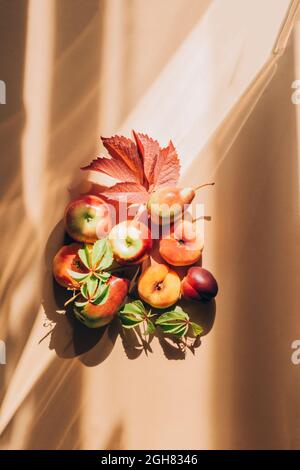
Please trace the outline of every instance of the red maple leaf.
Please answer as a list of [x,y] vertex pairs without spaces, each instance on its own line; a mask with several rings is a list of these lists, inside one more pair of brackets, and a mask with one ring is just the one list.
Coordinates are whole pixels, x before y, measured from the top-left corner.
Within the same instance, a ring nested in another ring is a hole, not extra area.
[[114,200],[125,200],[129,203],[146,203],[150,192],[157,189],[161,186],[172,185],[176,185],[179,179],[180,167],[180,163],[178,155],[172,142],[165,148],[161,149],[158,142],[145,134],[133,132],[135,141],[122,136],[115,136],[108,138],[102,137],[102,141],[110,156],[100,156],[82,169],[87,170],[99,171],[120,181],[111,187],[101,192],[104,197]]
[[131,204],[134,203],[142,204],[147,203],[149,195],[145,187],[136,183],[122,182],[117,184],[101,192],[100,194],[109,199],[123,201]]
[[95,159],[88,165],[82,168],[84,170],[91,170],[101,172],[111,177],[119,180],[123,182],[135,182],[140,183],[139,179],[135,172],[132,171],[123,160],[110,157],[103,156],[99,156],[99,157]]
[[136,177],[137,180],[141,183],[143,183],[143,168],[141,160],[136,146],[132,140],[127,138],[123,136],[114,136],[110,138],[101,138],[104,146],[113,159],[117,161],[119,160],[123,161]]
[[162,149],[154,171],[154,182],[152,190],[159,188],[161,186],[172,185],[176,185],[179,179],[180,173],[180,161],[176,150],[171,140],[168,146]]
[[154,177],[155,167],[158,160],[160,156],[160,148],[159,143],[146,135],[141,133],[137,133],[133,131],[134,138],[135,138],[138,150],[140,155],[143,162],[144,173],[149,187],[151,187],[154,183]]

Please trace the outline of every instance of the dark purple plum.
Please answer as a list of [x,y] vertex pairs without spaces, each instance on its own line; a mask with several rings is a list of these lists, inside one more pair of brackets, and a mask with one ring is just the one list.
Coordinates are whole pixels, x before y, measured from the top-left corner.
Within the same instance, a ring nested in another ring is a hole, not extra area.
[[212,274],[207,270],[198,266],[196,266],[189,269],[187,274],[182,281],[181,287],[181,291],[184,298],[188,300],[199,301],[209,301],[217,295],[218,291],[218,285],[216,280]]

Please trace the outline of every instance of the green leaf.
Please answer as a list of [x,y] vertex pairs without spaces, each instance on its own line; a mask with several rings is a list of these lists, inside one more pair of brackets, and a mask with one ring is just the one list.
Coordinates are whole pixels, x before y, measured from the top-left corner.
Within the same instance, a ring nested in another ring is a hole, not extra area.
[[185,322],[189,321],[189,317],[188,316],[185,312],[181,311],[182,312],[178,311],[174,310],[174,311],[167,312],[163,314],[156,320],[156,324],[160,325],[165,324],[171,322],[175,323],[181,321],[181,322]]
[[136,300],[131,303],[133,304],[139,308],[139,309],[145,313],[146,313],[146,309],[145,306],[141,300]]
[[68,274],[75,280],[79,281],[79,282],[84,280],[88,278],[90,275],[90,273],[82,273],[78,272],[68,269],[67,270]]
[[93,298],[94,295],[99,282],[97,278],[95,276],[91,276],[89,280],[88,278],[87,285],[87,291],[90,298]]
[[178,336],[182,336],[186,333],[188,329],[188,324],[178,323],[176,324],[170,324],[160,325],[164,333],[171,334]]
[[147,325],[146,331],[145,331],[144,335],[148,335],[154,333],[155,329],[155,327],[154,323],[150,320],[148,320]]
[[103,283],[107,282],[107,281],[111,275],[110,273],[106,272],[102,272],[100,273],[94,273],[95,276]]
[[198,336],[203,332],[203,328],[199,325],[193,322],[190,322],[190,325],[192,329],[194,336]]
[[152,314],[151,308],[146,315],[148,319],[152,318],[153,317],[157,315],[153,313]]
[[173,311],[167,312],[163,314],[156,320],[155,324],[160,326],[164,333],[171,334],[181,337],[187,333],[189,325],[189,317],[187,313],[183,311],[182,307],[177,306]]
[[99,289],[99,286],[97,290],[97,295],[95,299],[91,302],[96,305],[100,305],[104,304],[107,300],[109,295],[110,288],[109,284],[105,285],[101,284]]
[[141,315],[144,319],[144,316],[146,313],[145,307],[144,307],[143,303],[139,300],[129,303],[126,303],[120,312],[120,313],[136,315]]
[[107,242],[105,238],[98,240],[94,243],[92,251],[92,265],[95,269],[102,258],[106,250],[106,246]]
[[78,252],[79,257],[81,261],[84,265],[86,267],[89,269],[91,268],[90,263],[90,256],[89,251],[87,245],[85,245],[84,248],[79,249]]
[[121,311],[119,313],[119,317],[122,323],[122,324],[130,326],[130,325],[135,326],[143,322],[145,318],[143,314],[139,312],[133,312],[127,311],[129,312]]
[[76,301],[74,302],[77,307],[82,307],[88,304],[89,301],[87,300],[83,301]]
[[82,294],[84,298],[88,299],[89,295],[88,297],[87,283],[83,283],[85,284],[82,284],[80,289],[81,293]]
[[176,318],[180,318],[184,319],[189,320],[189,316],[188,315],[180,306],[176,306],[173,312],[174,318],[176,315]]
[[96,290],[95,291],[93,296],[95,299],[100,296],[103,290],[107,285],[102,284],[104,283],[99,282]]
[[[137,300],[132,302],[125,304],[123,308],[119,312],[119,317],[123,327],[126,328],[133,328],[145,321],[150,313],[150,311],[148,314],[142,301]],[[152,323],[154,330],[155,328],[151,321],[147,320],[147,322]],[[150,328],[151,331],[151,325]]]
[[172,333],[173,335],[177,336],[182,337],[186,335],[188,330],[188,324],[184,325],[182,325],[177,331]]
[[102,239],[105,240],[105,246],[106,246],[104,254],[98,266],[97,265],[97,270],[100,271],[104,270],[110,267],[113,262],[113,254],[112,249],[110,243],[107,239]]
[[133,328],[140,324],[143,320],[143,319],[138,320],[135,318],[129,315],[123,315],[125,316],[119,314],[119,316],[122,326],[127,329]]

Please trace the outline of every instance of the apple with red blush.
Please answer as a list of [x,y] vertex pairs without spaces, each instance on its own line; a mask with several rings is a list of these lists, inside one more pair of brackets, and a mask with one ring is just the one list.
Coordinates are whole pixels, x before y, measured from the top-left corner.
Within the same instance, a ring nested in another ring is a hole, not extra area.
[[85,243],[93,243],[109,234],[112,224],[110,209],[104,200],[94,195],[83,195],[69,203],[65,211],[64,219],[67,232],[74,240]]
[[124,221],[114,226],[109,235],[109,239],[115,260],[120,264],[125,265],[138,264],[143,262],[149,255],[152,248],[152,243],[151,232],[145,224],[136,220],[131,220],[127,221]]
[[88,273],[87,269],[82,263],[78,254],[78,250],[82,247],[79,243],[71,243],[60,248],[56,254],[53,260],[53,273],[54,277],[58,283],[62,286],[66,288],[73,289],[80,289],[80,285],[78,281],[71,277],[70,271],[76,272],[80,274]]
[[97,328],[105,326],[113,320],[124,303],[127,296],[130,283],[128,279],[111,276],[106,285],[108,289],[106,299],[101,302],[97,302],[97,300],[90,300],[86,302],[84,297],[79,297],[75,303],[73,311],[74,314],[77,319],[86,326],[90,328]]

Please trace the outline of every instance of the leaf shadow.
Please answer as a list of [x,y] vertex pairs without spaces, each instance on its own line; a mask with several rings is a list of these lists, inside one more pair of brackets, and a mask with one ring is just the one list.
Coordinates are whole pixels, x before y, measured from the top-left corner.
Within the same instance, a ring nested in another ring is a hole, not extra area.
[[148,354],[153,352],[151,345],[152,340],[154,339],[154,335],[152,334],[148,336],[148,339],[145,339],[145,337],[142,333],[139,327],[132,329],[127,329],[123,328],[119,322],[119,331],[122,342],[123,347],[127,357],[131,360],[136,359],[144,352],[147,357]]
[[186,353],[184,349],[180,340],[170,335],[163,334],[162,330],[161,329],[157,329],[156,336],[157,337],[161,347],[165,356],[168,360],[184,360],[186,357]]

